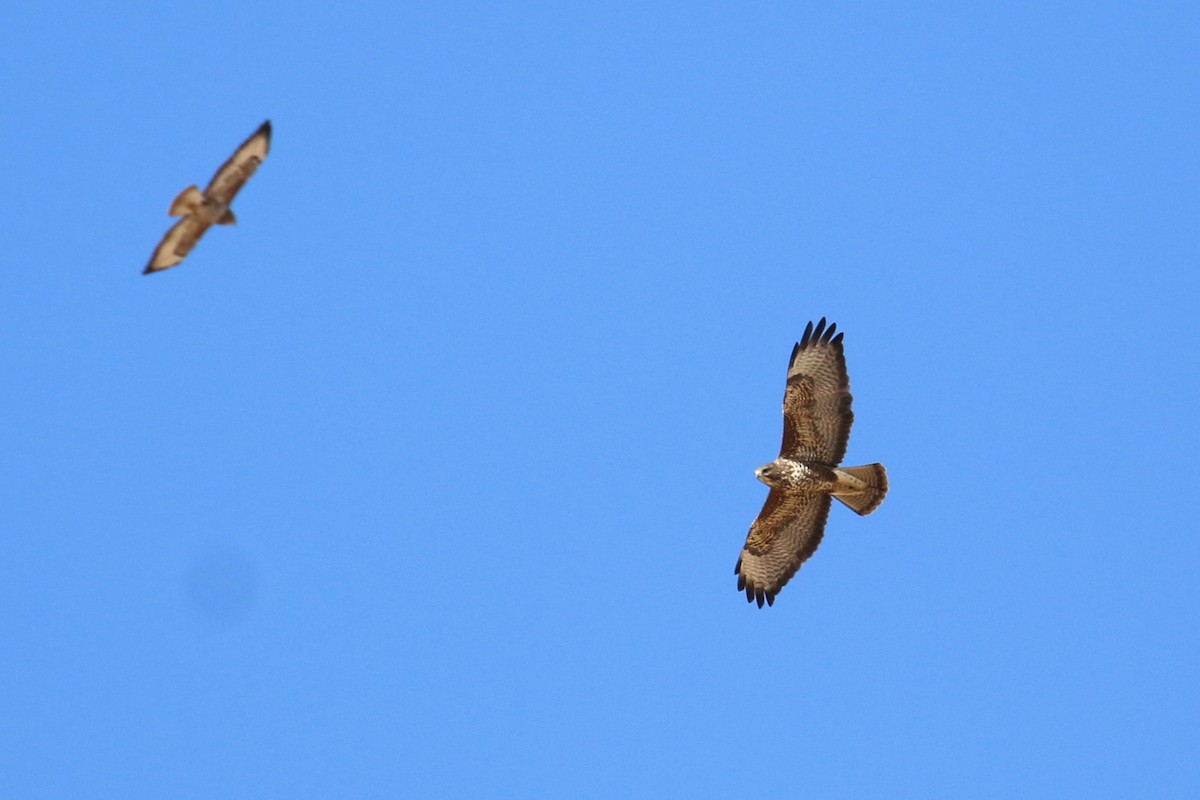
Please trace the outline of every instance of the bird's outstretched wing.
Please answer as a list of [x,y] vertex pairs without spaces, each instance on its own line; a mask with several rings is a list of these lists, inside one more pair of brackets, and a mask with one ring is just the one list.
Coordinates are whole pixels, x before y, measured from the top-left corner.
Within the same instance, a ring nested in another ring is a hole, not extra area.
[[761,609],[764,603],[772,605],[776,595],[807,559],[817,550],[822,538],[831,503],[831,495],[816,493],[784,493],[772,488],[758,517],[752,525],[735,568],[739,590],[745,590],[748,602],[756,602]]
[[805,461],[814,461],[831,466],[837,466],[844,457],[853,420],[852,403],[842,344],[842,333],[835,334],[836,324],[827,326],[823,317],[815,326],[809,322],[801,341],[795,345],[790,359],[783,406],[784,426],[781,455]]
[[174,266],[182,262],[211,224],[203,221],[198,216],[190,215],[182,218],[168,231],[156,249],[143,274],[147,274]]
[[205,195],[210,196],[228,205],[266,157],[270,147],[271,125],[269,120],[263,123],[234,153],[216,172],[205,190]]

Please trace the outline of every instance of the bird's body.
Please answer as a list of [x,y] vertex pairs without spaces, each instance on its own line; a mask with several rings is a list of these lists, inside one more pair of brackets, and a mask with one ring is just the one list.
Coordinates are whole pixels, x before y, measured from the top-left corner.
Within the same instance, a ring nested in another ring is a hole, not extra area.
[[838,477],[833,469],[823,464],[781,457],[755,471],[757,478],[767,485],[785,492],[823,492],[832,494],[834,489],[838,486]]
[[810,322],[801,341],[792,350],[784,401],[784,435],[779,457],[755,471],[758,478],[772,488],[763,508],[750,530],[735,569],[739,589],[745,591],[748,601],[771,605],[777,593],[816,550],[821,540],[833,496],[862,516],[878,508],[888,489],[886,472],[881,464],[839,468],[847,444],[853,415],[840,333],[834,336],[836,327],[822,319],[816,326]]
[[[781,456],[771,463],[756,470],[756,477],[767,485],[788,493],[809,492],[827,493],[842,500],[861,494],[877,494],[880,503],[884,497],[876,491],[879,483],[874,467],[879,465],[864,467],[838,468],[811,461],[802,461]],[[868,474],[859,474],[864,468]]]
[[193,217],[197,223],[207,227],[213,224],[236,224],[228,202],[216,196],[206,195],[193,185],[182,191],[172,204],[168,212],[170,216]]

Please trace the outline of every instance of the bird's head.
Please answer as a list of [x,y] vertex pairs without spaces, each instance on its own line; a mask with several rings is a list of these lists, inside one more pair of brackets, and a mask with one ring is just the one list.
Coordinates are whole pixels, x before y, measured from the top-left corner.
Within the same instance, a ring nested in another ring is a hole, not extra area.
[[780,472],[778,467],[775,462],[771,462],[756,469],[755,474],[758,479],[769,486],[776,486],[780,478]]

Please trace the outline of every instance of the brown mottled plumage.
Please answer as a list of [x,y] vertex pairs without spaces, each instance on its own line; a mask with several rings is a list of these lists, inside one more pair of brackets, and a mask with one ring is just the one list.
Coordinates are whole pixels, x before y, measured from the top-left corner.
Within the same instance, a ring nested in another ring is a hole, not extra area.
[[756,477],[772,487],[760,513],[752,525],[735,569],[739,590],[745,590],[748,601],[772,605],[776,595],[820,544],[833,496],[861,515],[869,514],[882,502],[888,487],[886,472],[880,463],[857,467],[839,467],[847,446],[853,415],[841,335],[823,317],[815,327],[810,321],[800,342],[795,345],[790,359],[783,406],[784,430],[780,455],[775,461],[756,470]]
[[143,274],[157,272],[181,263],[212,224],[235,224],[236,220],[230,208],[233,199],[266,157],[270,147],[271,125],[267,120],[253,133],[217,171],[205,190],[201,192],[195,185],[189,186],[176,197],[169,210],[169,216],[183,216],[167,233],[156,249]]

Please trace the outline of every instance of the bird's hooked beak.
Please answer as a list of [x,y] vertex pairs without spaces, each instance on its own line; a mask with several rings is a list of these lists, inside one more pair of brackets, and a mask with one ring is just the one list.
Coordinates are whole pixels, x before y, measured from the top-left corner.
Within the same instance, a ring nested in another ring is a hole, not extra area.
[[761,466],[755,470],[755,474],[756,478],[765,484],[770,485],[770,483],[767,479],[764,473],[766,466]]

